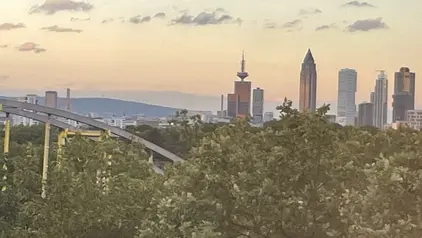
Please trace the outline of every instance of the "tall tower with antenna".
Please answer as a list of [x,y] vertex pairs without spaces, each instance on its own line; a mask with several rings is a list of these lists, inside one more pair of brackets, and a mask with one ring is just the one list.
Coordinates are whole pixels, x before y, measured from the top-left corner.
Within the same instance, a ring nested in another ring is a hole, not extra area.
[[251,82],[245,80],[249,75],[245,69],[246,62],[245,59],[245,55],[243,51],[242,53],[241,67],[240,72],[237,72],[237,76],[240,80],[234,82],[234,93],[228,95],[228,115],[232,117],[246,117],[250,116],[251,102]]
[[241,69],[241,71],[239,72],[237,72],[237,77],[241,79],[241,81],[244,81],[249,75],[245,70],[245,68],[246,64],[244,51],[242,51]]

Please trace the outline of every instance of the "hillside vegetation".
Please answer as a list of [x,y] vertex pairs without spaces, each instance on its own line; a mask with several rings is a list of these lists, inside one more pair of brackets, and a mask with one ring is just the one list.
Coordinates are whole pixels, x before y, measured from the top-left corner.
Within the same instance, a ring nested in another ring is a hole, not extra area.
[[57,162],[55,145],[51,150],[47,198],[41,199],[42,131],[37,127],[18,127],[12,129],[12,136],[11,151],[5,163],[8,170],[0,170],[0,187],[4,188],[0,195],[0,237],[15,238],[142,238],[272,238],[339,237],[420,238],[422,233],[422,133],[406,129],[380,131],[373,128],[339,127],[325,120],[326,106],[313,113],[300,113],[287,101],[279,107],[281,120],[269,123],[263,128],[252,128],[244,121],[238,119],[227,125],[204,124],[198,120],[193,124],[187,124],[182,115],[177,127],[161,130],[142,126],[128,129],[185,158],[186,163],[167,166],[165,176],[155,174],[148,163],[148,154],[138,145],[115,140],[105,140],[97,143],[77,137],[65,146],[62,159]]

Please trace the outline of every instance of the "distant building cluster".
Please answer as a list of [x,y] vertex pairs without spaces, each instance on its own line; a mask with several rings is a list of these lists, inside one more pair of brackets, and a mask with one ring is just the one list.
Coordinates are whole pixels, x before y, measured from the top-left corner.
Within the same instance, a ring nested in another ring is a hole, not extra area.
[[376,80],[374,91],[370,94],[370,102],[364,102],[358,105],[358,126],[374,126],[380,128],[389,128],[387,127],[397,128],[401,125],[406,125],[418,130],[422,129],[419,125],[422,118],[419,118],[420,110],[415,110],[415,73],[410,71],[409,67],[401,67],[398,71],[394,73],[394,89],[392,97],[392,107],[393,111],[392,118],[392,124],[387,124],[388,99],[389,95],[388,88],[388,80],[384,70],[381,70]]
[[[394,75],[394,92],[392,96],[393,100],[392,106],[393,110],[392,122],[391,126],[387,124],[388,107],[388,97],[389,97],[387,76],[384,70],[380,70],[375,82],[375,86],[373,91],[370,96],[370,102],[363,102],[356,107],[357,77],[357,73],[355,69],[341,69],[338,74],[338,82],[337,115],[329,115],[329,120],[334,121],[343,126],[374,126],[380,128],[392,127],[395,128],[404,124],[418,130],[422,128],[422,110],[415,110],[415,73],[410,71],[409,67],[401,67]],[[299,98],[299,111],[316,111],[317,79],[317,74],[315,60],[309,48],[302,63],[300,75]]]
[[387,75],[384,70],[380,70],[375,82],[375,86],[373,91],[370,95],[370,102],[361,102],[356,109],[355,94],[357,90],[357,72],[353,69],[341,69],[339,72],[338,82],[337,117],[336,122],[344,126],[348,125],[355,126],[373,126],[379,128],[391,127],[396,128],[400,125],[406,124],[416,129],[421,129],[414,123],[416,111],[415,108],[415,73],[410,71],[409,67],[401,67],[394,75],[394,87],[392,107],[393,111],[392,124],[387,124],[388,110],[388,99],[389,95]]
[[224,119],[229,120],[233,118],[239,117],[244,118],[250,118],[252,123],[259,125],[267,121],[273,120],[273,112],[264,112],[264,90],[258,87],[252,90],[252,82],[245,80],[249,75],[245,68],[246,64],[245,58],[243,52],[241,63],[241,70],[237,73],[238,81],[234,81],[234,92],[227,94],[227,109],[224,109],[224,95],[221,95],[221,102],[220,109],[217,113],[217,115],[220,119]]
[[[174,117],[171,115],[159,118],[155,117],[148,117],[141,115],[135,115],[116,117],[117,116],[101,117],[93,113],[88,113],[86,116],[98,121],[115,127],[124,128],[128,126],[132,126],[147,125],[152,127],[161,128],[172,125],[168,123]],[[63,110],[72,111],[71,92],[67,88],[66,93],[65,105],[60,108],[59,105],[59,97],[57,91],[46,91],[45,93],[43,105],[49,107]],[[202,121],[210,123],[229,122],[229,120],[213,115],[211,111],[188,111],[187,118],[198,115]],[[11,115],[11,124],[14,126],[22,125],[23,126],[30,126],[37,125],[38,121],[21,116],[15,115]],[[24,97],[20,97],[15,100],[22,102],[41,105],[40,104],[37,94],[28,94]],[[83,124],[69,119],[61,118],[53,118],[66,123],[74,127],[81,128],[86,127]],[[3,124],[6,117],[5,115],[0,115],[0,123]],[[23,110],[30,111],[30,110],[23,109]]]

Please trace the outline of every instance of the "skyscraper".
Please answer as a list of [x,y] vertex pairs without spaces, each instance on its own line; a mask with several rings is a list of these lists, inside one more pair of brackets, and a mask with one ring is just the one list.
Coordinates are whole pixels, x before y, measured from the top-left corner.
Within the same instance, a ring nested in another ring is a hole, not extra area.
[[355,94],[357,90],[357,72],[353,69],[341,69],[338,74],[338,85],[337,116],[340,117],[345,117],[345,125],[355,125],[356,111]]
[[415,102],[415,73],[411,72],[409,68],[405,67],[401,67],[399,71],[395,73],[394,85],[393,104],[392,102],[393,110],[393,116],[392,120],[393,122],[406,120],[406,114],[408,110],[413,110]]
[[376,80],[376,83],[374,93],[374,112],[373,119],[374,126],[378,127],[379,128],[383,128],[384,126],[387,122],[387,111],[388,89],[388,79],[383,70],[381,70]]
[[299,110],[302,111],[308,110],[315,111],[316,107],[316,98],[317,82],[317,78],[316,65],[312,54],[310,49],[308,49],[307,53],[303,61],[300,76],[300,81],[299,104]]
[[245,80],[249,75],[245,70],[246,63],[244,55],[244,53],[242,53],[241,67],[241,71],[237,73],[237,75],[240,80],[241,81],[235,81],[234,92],[237,96],[238,102],[238,112],[237,116],[246,117],[246,116],[250,116],[251,98],[251,82],[249,81],[245,81]]
[[233,93],[231,93],[227,95],[227,115],[230,117],[236,117],[237,113],[237,99],[235,94]]
[[258,87],[253,90],[252,109],[253,121],[257,123],[259,123],[263,122],[264,106],[264,90]]
[[242,53],[241,67],[241,71],[237,73],[238,78],[239,76],[240,81],[234,81],[234,94],[228,94],[228,107],[227,105],[228,116],[233,117],[239,116],[240,117],[245,117],[250,116],[251,98],[251,81],[244,81],[249,75],[245,70],[246,61],[245,60],[244,53]]
[[369,103],[365,102],[358,105],[358,126],[373,126],[373,117],[374,107],[373,103]]
[[244,81],[240,80],[242,81],[235,81],[234,90],[235,94],[237,97],[237,115],[235,116],[241,117],[245,117],[250,116],[251,98],[251,82],[249,81]]
[[55,108],[57,108],[58,100],[58,93],[55,91],[46,91],[45,94],[45,106]]

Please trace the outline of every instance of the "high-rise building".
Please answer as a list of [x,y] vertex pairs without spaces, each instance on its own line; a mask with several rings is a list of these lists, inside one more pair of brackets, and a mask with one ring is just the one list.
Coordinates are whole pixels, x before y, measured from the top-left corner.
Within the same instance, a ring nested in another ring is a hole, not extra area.
[[263,122],[264,106],[264,90],[258,87],[253,90],[252,109],[253,121],[257,123],[259,123]]
[[237,97],[237,115],[235,116],[241,117],[245,117],[250,116],[251,96],[251,82],[249,81],[235,81],[234,88],[234,92]]
[[228,94],[227,99],[227,113],[229,117],[246,117],[250,116],[251,98],[251,81],[244,81],[249,75],[245,70],[246,61],[245,60],[244,53],[242,53],[241,68],[240,72],[237,73],[237,77],[241,80],[234,82],[234,94]]
[[404,124],[405,124],[411,128],[415,129],[416,130],[422,130],[422,110],[416,110],[412,109],[407,111],[406,120]]
[[345,117],[345,125],[355,125],[356,111],[355,95],[357,90],[357,72],[353,69],[341,69],[338,74],[338,88],[337,111],[337,117]]
[[303,61],[300,76],[300,81],[299,104],[299,110],[302,111],[310,110],[311,111],[315,111],[316,107],[317,80],[316,65],[312,54],[310,49],[308,49],[307,53]]
[[272,112],[265,112],[264,115],[264,122],[272,121],[274,118],[274,113]]
[[58,108],[58,93],[55,91],[46,91],[45,94],[45,106],[54,108]]
[[392,105],[393,109],[393,115],[392,122],[400,121],[404,121],[406,118],[406,114],[408,110],[413,110],[415,105],[415,73],[410,71],[410,69],[406,67],[401,67],[399,71],[395,72],[393,101]]
[[374,109],[373,122],[374,126],[380,128],[384,128],[384,126],[387,122],[387,111],[388,89],[388,81],[387,76],[386,76],[384,71],[382,70],[379,74],[376,80],[376,83],[374,93]]
[[[32,119],[16,115],[13,115],[12,118],[12,125],[19,125],[30,126],[38,124],[38,122]],[[37,95],[33,94],[28,94],[24,97],[21,97],[17,99],[17,101],[22,102],[34,104],[38,104],[38,99]],[[22,110],[32,112],[31,110],[24,109]]]
[[234,90],[234,92],[237,96],[237,101],[238,99],[237,106],[237,116],[244,117],[250,116],[251,98],[251,82],[249,81],[245,81],[245,80],[249,75],[245,70],[246,61],[245,60],[244,53],[242,53],[241,67],[241,71],[237,73],[237,75],[240,80],[241,81],[235,81]]
[[373,120],[374,104],[372,103],[364,102],[358,105],[358,126],[373,126]]
[[375,92],[371,92],[370,95],[370,103],[374,104],[375,100]]
[[230,117],[236,117],[237,113],[237,99],[235,94],[233,93],[227,95],[227,116]]

